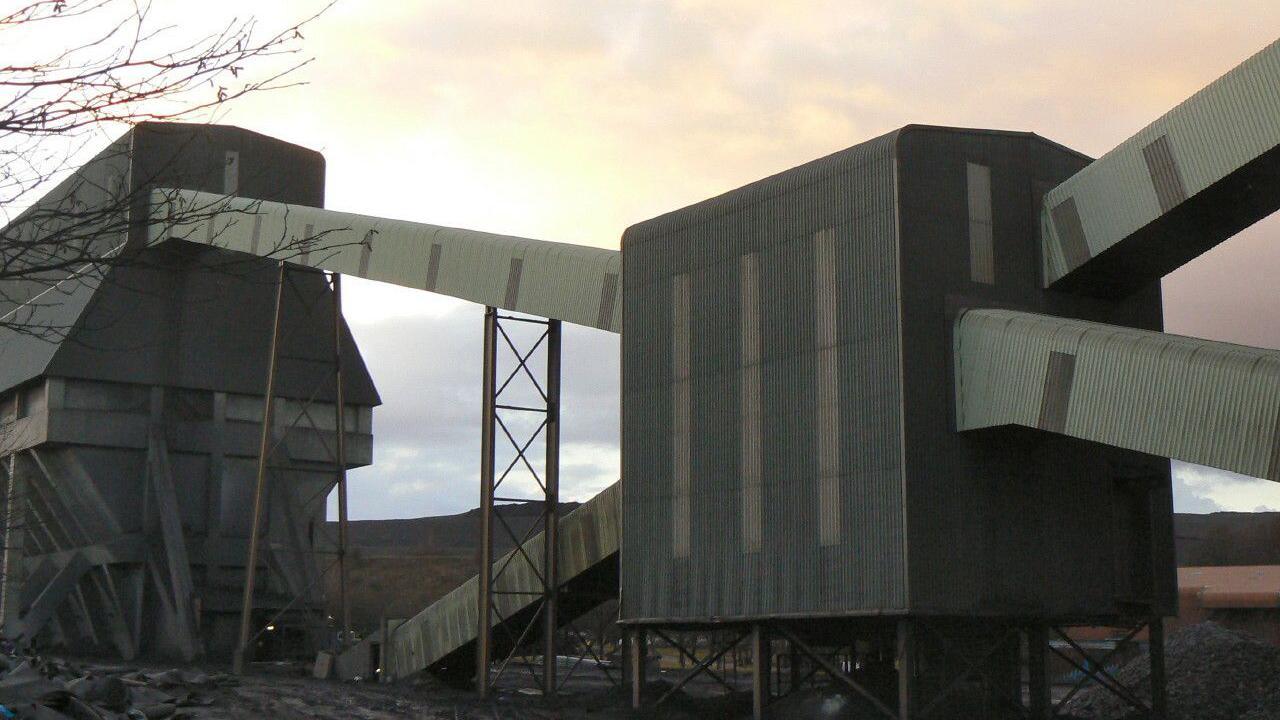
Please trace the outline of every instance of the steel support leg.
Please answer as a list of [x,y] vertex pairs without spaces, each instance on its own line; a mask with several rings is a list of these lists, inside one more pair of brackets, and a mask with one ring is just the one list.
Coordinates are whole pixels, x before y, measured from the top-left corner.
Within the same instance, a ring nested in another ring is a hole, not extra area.
[[331,273],[333,311],[333,345],[335,370],[335,470],[338,495],[338,537],[337,560],[339,575],[339,619],[342,624],[342,633],[339,643],[339,651],[345,648],[351,637],[351,624],[350,609],[347,595],[348,585],[348,570],[346,559],[348,544],[348,508],[345,439],[345,407],[342,332],[343,323],[340,274]]
[[763,720],[765,708],[769,698],[770,672],[772,667],[769,649],[769,642],[765,629],[760,623],[752,625],[751,638],[751,651],[753,664],[752,685],[752,714],[753,720]]
[[1166,720],[1168,716],[1167,711],[1167,682],[1164,643],[1163,617],[1153,617],[1149,623],[1149,656],[1151,672],[1151,681],[1152,715],[1155,720]]
[[646,635],[645,631],[641,629],[629,629],[628,634],[628,646],[631,698],[631,705],[633,709],[640,709],[642,702],[642,695],[645,682],[645,666],[647,658]]
[[1034,625],[1026,631],[1026,637],[1028,664],[1028,679],[1030,698],[1030,712],[1032,720],[1049,720],[1052,716],[1052,707],[1048,675],[1047,658],[1048,633],[1044,625]]
[[250,644],[254,590],[265,493],[265,486],[274,419],[274,403],[280,335],[282,328],[282,314],[286,267],[282,260],[279,264],[276,297],[267,382],[265,392],[259,455],[251,523],[248,553],[246,563],[239,636],[233,659],[233,671],[237,674],[243,674],[252,655]]
[[898,688],[898,712],[900,720],[911,720],[914,711],[913,702],[913,697],[915,670],[915,647],[914,628],[910,620],[901,620],[898,625],[897,632],[897,650],[896,654],[897,662]]
[[492,574],[493,556],[493,530],[492,519],[494,491],[495,429],[495,411],[497,308],[487,307],[484,314],[482,399],[480,537],[478,588],[479,611],[476,644],[476,689],[481,698],[487,697],[489,689],[489,673],[491,657]]
[[561,369],[561,324],[559,320],[548,320],[546,383],[547,409],[545,434],[544,571],[544,584],[543,691],[547,697],[556,693],[557,628],[558,578],[558,498],[560,379]]

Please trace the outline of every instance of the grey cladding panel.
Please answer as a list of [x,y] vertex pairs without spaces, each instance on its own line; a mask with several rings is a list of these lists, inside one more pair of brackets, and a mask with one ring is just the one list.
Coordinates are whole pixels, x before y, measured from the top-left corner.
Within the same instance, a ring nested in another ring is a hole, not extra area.
[[253,254],[257,254],[260,246],[262,223],[262,216],[256,215],[254,218],[251,240],[251,251]]
[[518,299],[523,262],[521,258],[511,258],[505,292],[505,305],[508,307],[514,307]]
[[358,275],[362,277],[367,275],[369,266],[373,251],[373,241],[376,233],[372,228],[366,231],[361,243],[361,250]]
[[1074,377],[1075,355],[1054,351],[1049,356],[1038,424],[1040,429],[1061,433],[1065,429]]
[[223,193],[227,195],[237,195],[239,191],[240,167],[239,151],[225,151],[223,187]]
[[439,274],[442,246],[438,243],[433,243],[430,248],[427,273],[424,285],[424,289],[430,291],[434,291],[437,286]]
[[614,313],[618,286],[618,273],[607,273],[604,277],[600,305],[600,311],[597,320],[597,327],[607,327],[611,321]]
[[991,170],[989,166],[972,163],[967,163],[967,185],[969,220],[970,258],[970,276],[972,281],[987,284],[994,284],[993,229],[991,178]]
[[1143,155],[1162,212],[1167,212],[1187,198],[1181,174],[1173,155],[1168,135],[1161,135],[1143,148]]
[[[298,260],[299,264],[306,265],[310,262],[311,249],[315,242],[316,237],[315,230],[315,225],[309,223],[304,226],[303,235],[298,244],[301,249]],[[212,228],[215,224],[211,223],[208,225]]]
[[1078,265],[1083,264],[1092,256],[1088,245],[1076,203],[1074,197],[1069,197],[1052,209],[1052,219],[1062,244],[1064,253],[1071,264]]

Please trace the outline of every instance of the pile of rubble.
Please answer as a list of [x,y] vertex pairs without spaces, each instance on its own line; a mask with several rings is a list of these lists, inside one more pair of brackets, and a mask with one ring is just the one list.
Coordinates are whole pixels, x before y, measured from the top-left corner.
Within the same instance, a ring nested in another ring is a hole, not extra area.
[[[1189,627],[1171,635],[1166,644],[1166,654],[1168,711],[1170,720],[1280,720],[1280,649],[1210,622]],[[1108,720],[1139,717],[1128,704],[1108,691],[1096,686],[1079,693],[1064,710],[1068,717]],[[1150,702],[1150,665],[1145,653],[1120,669],[1115,676],[1145,702]]]
[[225,675],[179,670],[168,670],[152,673],[124,668],[100,667],[80,667],[60,660],[4,655],[0,659],[0,718],[33,718],[39,720],[114,720],[121,717],[130,720],[159,720],[196,717],[195,709],[213,705],[213,695],[221,689],[235,684],[235,679]]

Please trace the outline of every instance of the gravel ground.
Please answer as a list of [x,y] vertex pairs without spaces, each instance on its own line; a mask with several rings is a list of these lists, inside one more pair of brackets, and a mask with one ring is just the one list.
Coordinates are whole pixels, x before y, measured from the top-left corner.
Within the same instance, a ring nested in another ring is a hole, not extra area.
[[[678,691],[659,711],[631,712],[626,694],[590,677],[565,690],[552,704],[533,691],[502,687],[483,703],[470,691],[452,688],[429,679],[386,685],[313,679],[301,664],[258,664],[245,677],[234,677],[215,667],[166,668],[162,666],[112,665],[46,658],[0,656],[0,717],[43,720],[236,720],[267,718],[285,720],[389,720],[407,718],[430,720],[637,720],[660,717],[664,720],[700,720],[741,717],[749,707],[745,697],[695,698]],[[653,700],[671,686],[662,679],[646,687],[646,696]]]
[[[1280,649],[1213,623],[1205,623],[1182,629],[1169,637],[1166,643],[1168,706],[1170,720],[1280,720]],[[1114,720],[1135,717],[1128,705],[1112,694],[1096,686],[1081,692],[1066,708],[1067,714],[1079,718]],[[1117,678],[1146,702],[1150,700],[1150,665],[1145,655],[1120,668]]]

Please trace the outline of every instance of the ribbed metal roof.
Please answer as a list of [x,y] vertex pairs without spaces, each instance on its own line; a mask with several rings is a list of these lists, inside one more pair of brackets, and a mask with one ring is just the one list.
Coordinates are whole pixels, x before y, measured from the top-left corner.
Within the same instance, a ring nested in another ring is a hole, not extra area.
[[1280,352],[1154,332],[1008,310],[976,309],[965,312],[956,323],[955,348],[957,426],[961,431],[1014,424],[1054,431],[1065,435],[1280,481],[1277,434],[1280,411]]
[[[412,288],[422,289],[483,304],[619,333],[621,321],[620,252],[613,250],[545,241],[277,203],[188,191],[162,189],[152,192],[154,218],[187,218],[176,223],[158,222],[150,225],[150,241],[178,238],[244,252],[287,259],[301,264]],[[301,240],[314,239],[303,252]]]
[[1042,215],[1043,285],[1049,286],[1192,197],[1280,145],[1280,41],[1275,42],[1201,90],[1044,196]]
[[51,287],[0,317],[0,390],[6,390],[43,375],[97,291],[100,282],[95,273],[76,278],[69,278]]

